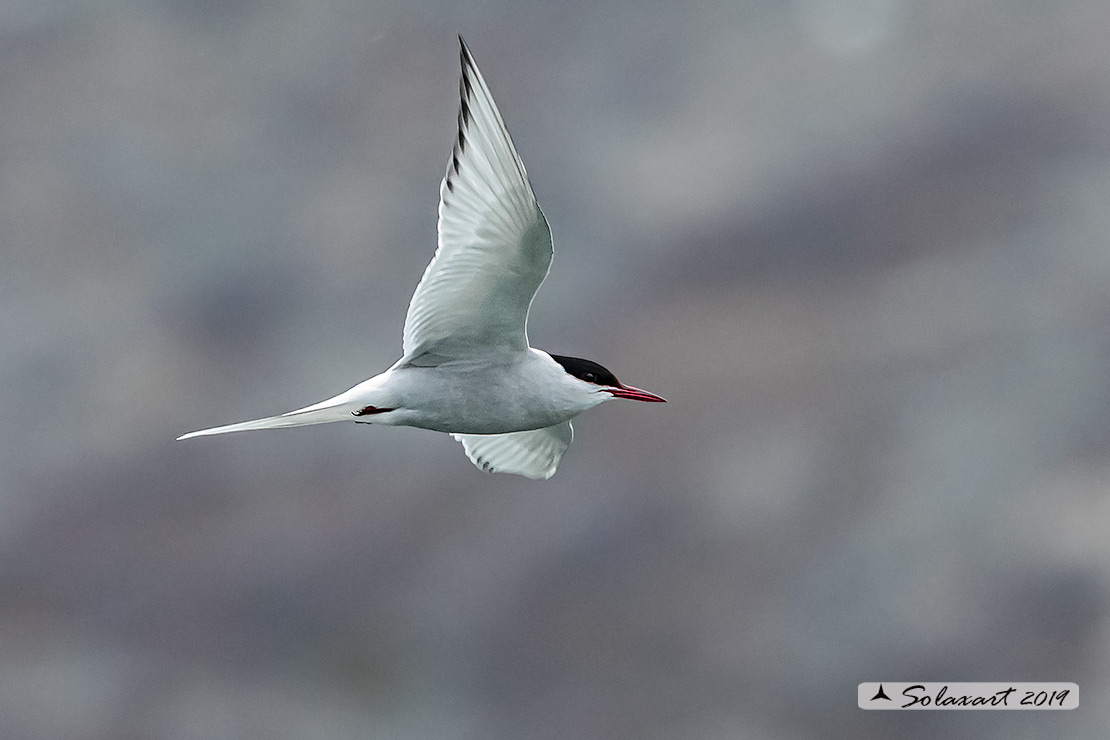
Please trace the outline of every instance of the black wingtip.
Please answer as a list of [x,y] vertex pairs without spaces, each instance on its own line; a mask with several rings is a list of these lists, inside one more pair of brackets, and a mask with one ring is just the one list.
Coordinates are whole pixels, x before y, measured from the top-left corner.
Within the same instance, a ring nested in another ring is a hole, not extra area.
[[474,67],[475,65],[471,51],[460,33],[458,36],[460,47],[460,60],[464,71],[469,67]]

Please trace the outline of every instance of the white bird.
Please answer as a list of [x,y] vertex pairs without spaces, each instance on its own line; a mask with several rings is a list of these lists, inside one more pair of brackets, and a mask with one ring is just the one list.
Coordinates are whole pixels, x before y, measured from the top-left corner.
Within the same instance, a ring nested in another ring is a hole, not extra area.
[[437,249],[411,299],[403,330],[403,357],[389,369],[332,398],[282,415],[186,433],[179,439],[241,431],[289,427],[343,421],[417,427],[448,433],[461,442],[470,460],[484,471],[516,474],[536,479],[551,478],[573,437],[570,418],[613,397],[663,403],[658,395],[620,383],[610,371],[591,361],[547,353],[529,346],[526,327],[530,305],[552,263],[551,233],[496,104],[464,41],[460,38],[461,75],[457,141],[440,192]]

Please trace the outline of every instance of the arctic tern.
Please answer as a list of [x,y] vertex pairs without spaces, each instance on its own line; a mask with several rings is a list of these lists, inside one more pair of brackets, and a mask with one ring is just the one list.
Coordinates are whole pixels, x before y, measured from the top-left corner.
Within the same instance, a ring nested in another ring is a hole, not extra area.
[[661,396],[619,382],[609,370],[592,361],[544,352],[529,346],[526,327],[530,305],[552,261],[552,238],[522,163],[489,90],[464,40],[460,37],[461,80],[457,135],[447,172],[440,186],[438,246],[411,299],[403,330],[403,356],[389,369],[330,399],[277,416],[191,432],[178,439],[251,430],[281,428],[342,421],[418,427],[448,433],[461,442],[470,460],[483,470],[546,479],[553,475],[573,436],[571,417],[613,398],[663,403]]

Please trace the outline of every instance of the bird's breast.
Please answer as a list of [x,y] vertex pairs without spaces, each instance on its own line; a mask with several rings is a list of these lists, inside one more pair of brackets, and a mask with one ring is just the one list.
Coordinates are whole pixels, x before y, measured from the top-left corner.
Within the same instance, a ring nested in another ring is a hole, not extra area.
[[570,419],[585,408],[552,387],[551,378],[544,376],[545,370],[520,363],[506,363],[487,366],[459,364],[452,366],[429,368],[413,367],[397,371],[392,384],[402,407],[394,423],[444,432],[466,434],[499,434],[547,427]]

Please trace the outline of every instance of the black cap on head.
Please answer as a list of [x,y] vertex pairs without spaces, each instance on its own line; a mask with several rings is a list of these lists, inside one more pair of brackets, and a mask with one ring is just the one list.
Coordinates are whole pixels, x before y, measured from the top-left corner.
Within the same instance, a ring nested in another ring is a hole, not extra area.
[[551,357],[565,369],[567,373],[586,382],[605,387],[621,388],[621,384],[611,372],[599,364],[589,360],[552,354]]

